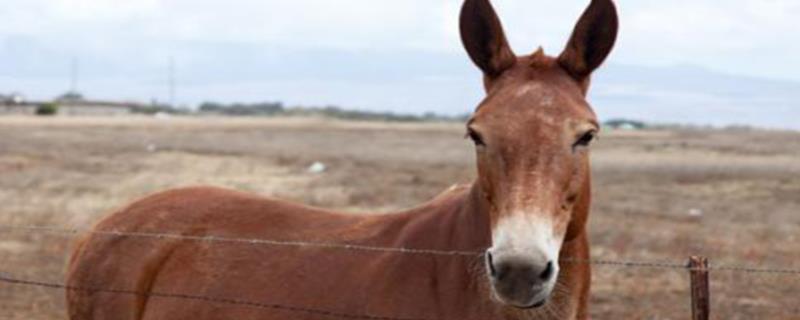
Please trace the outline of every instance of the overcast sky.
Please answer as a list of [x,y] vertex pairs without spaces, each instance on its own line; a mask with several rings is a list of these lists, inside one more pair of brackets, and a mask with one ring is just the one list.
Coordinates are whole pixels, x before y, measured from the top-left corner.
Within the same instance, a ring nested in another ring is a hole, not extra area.
[[[179,102],[190,106],[204,100],[241,101],[282,100],[289,104],[336,104],[358,108],[457,113],[469,111],[480,97],[479,75],[463,52],[457,32],[460,0],[147,0],[127,1],[105,0],[0,0],[0,92],[19,91],[36,98],[49,98],[68,89],[71,60],[76,57],[80,64],[79,89],[88,96],[108,99],[165,100],[167,96],[167,62],[170,56],[175,57]],[[606,69],[632,66],[666,68],[695,68],[717,73],[800,84],[800,9],[800,0],[629,0],[617,1],[621,18],[621,35]],[[515,52],[529,53],[541,44],[549,54],[558,54],[588,0],[494,0]]]

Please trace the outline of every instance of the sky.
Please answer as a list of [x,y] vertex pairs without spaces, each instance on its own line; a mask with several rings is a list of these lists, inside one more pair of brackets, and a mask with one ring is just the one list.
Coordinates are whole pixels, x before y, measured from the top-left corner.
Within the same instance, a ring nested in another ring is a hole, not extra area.
[[[169,0],[0,0],[0,92],[18,91],[34,99],[50,98],[69,89],[72,60],[78,63],[78,89],[90,98],[141,101],[168,100],[169,57],[175,60],[176,103],[193,107],[203,101],[282,101],[289,105],[338,105],[351,108],[416,113],[430,111],[447,114],[469,113],[481,99],[480,75],[463,51],[458,34],[458,13],[461,2],[456,0]],[[800,128],[792,118],[800,118],[800,25],[795,20],[800,14],[800,0],[617,0],[622,24],[617,46],[604,67],[598,71],[591,99],[601,117],[636,117],[654,121],[723,125],[737,123],[771,127]],[[588,0],[494,0],[513,48],[519,54],[528,54],[541,45],[548,54],[558,55]]]

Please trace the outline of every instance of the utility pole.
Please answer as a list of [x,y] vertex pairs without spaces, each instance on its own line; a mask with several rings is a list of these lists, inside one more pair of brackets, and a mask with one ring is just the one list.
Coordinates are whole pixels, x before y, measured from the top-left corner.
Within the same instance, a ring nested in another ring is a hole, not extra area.
[[74,56],[71,60],[70,79],[70,93],[77,93],[79,65],[78,63],[78,59]]
[[168,99],[170,107],[175,108],[175,88],[176,84],[175,77],[175,60],[173,56],[170,56],[168,63]]

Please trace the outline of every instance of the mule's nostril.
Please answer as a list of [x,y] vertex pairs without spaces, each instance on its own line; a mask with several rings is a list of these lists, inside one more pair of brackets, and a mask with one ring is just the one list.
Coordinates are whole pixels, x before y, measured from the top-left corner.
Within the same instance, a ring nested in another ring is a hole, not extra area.
[[545,281],[550,279],[553,275],[554,271],[554,266],[552,261],[549,261],[545,267],[545,268],[539,276],[541,280]]
[[492,254],[491,253],[487,251],[486,254],[487,265],[491,276],[493,277],[496,276],[496,271],[494,266]]

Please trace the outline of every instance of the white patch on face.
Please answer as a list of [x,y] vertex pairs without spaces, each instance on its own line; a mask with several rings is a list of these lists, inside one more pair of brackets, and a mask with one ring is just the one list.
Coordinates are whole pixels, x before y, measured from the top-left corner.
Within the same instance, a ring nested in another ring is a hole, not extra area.
[[541,106],[546,107],[552,106],[554,101],[554,100],[553,96],[549,94],[546,94],[542,96]]
[[515,98],[520,98],[532,91],[538,91],[541,96],[540,107],[548,107],[554,105],[554,98],[552,92],[545,86],[540,83],[536,82],[532,82],[524,85],[519,88],[515,93]]
[[531,82],[533,83],[528,83],[520,87],[515,94],[515,97],[519,98],[534,90],[539,90],[543,88],[543,85],[537,82]]
[[547,215],[537,212],[516,212],[500,219],[493,230],[493,245],[491,249],[492,253],[507,255],[515,255],[525,257],[530,257],[531,261],[542,263],[550,261],[558,262],[563,235],[555,235],[554,230],[554,223]]

